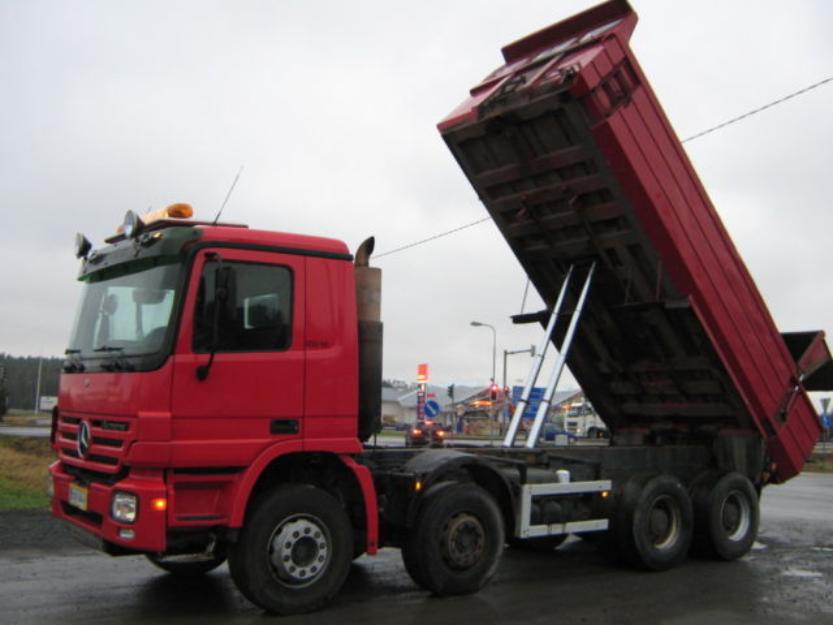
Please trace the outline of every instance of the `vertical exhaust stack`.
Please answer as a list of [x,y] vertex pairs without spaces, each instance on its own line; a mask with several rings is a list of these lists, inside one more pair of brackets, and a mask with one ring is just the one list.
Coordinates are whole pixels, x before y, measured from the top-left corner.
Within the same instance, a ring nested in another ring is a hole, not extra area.
[[358,325],[359,382],[358,438],[364,442],[381,429],[381,408],[383,333],[383,325],[381,321],[381,268],[369,267],[369,259],[373,251],[375,243],[374,237],[370,237],[361,244],[355,254],[355,275]]

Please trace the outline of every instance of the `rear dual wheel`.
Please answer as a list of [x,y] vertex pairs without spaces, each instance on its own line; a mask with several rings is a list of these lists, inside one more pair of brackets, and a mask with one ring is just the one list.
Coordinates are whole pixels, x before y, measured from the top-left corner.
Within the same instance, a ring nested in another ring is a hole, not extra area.
[[715,558],[730,561],[740,558],[750,550],[757,535],[760,515],[758,494],[749,479],[740,473],[735,472],[700,480],[693,489],[693,498],[695,517],[695,547],[702,553]]
[[671,475],[634,477],[627,482],[622,492],[616,516],[615,531],[617,546],[628,561],[638,567],[656,571],[669,569],[679,564],[687,557],[693,534],[693,516],[692,503],[688,493],[680,481]]

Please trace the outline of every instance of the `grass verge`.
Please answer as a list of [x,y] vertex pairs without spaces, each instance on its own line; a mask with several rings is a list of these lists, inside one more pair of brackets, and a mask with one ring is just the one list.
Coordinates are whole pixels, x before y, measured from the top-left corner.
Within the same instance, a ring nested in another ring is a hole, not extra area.
[[0,437],[0,509],[31,509],[44,508],[49,504],[46,492],[47,476],[47,468],[54,458],[54,451],[50,448],[48,439],[34,438]]
[[0,422],[5,425],[18,426],[32,426],[49,419],[50,415],[47,413],[34,413],[30,411],[12,410],[1,418],[0,417]]
[[833,473],[833,454],[813,454],[805,466],[803,471],[817,473]]

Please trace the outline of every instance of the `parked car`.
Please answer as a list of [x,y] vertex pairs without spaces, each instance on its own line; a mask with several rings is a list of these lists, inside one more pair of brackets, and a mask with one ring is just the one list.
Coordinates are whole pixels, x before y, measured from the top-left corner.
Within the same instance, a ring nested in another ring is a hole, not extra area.
[[443,446],[451,431],[447,426],[427,420],[415,423],[407,432],[405,438],[405,447],[435,446],[439,447]]
[[542,429],[541,437],[546,441],[558,444],[564,444],[571,445],[577,442],[578,438],[574,433],[560,429],[554,423],[545,423]]

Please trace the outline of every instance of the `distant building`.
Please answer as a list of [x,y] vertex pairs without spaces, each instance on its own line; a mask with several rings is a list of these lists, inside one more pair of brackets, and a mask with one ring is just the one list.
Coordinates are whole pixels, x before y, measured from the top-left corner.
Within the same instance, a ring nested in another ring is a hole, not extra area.
[[[491,397],[491,386],[475,387],[455,385],[455,395],[453,404],[447,392],[447,387],[428,385],[426,392],[427,399],[435,400],[440,406],[440,415],[434,419],[461,431],[478,434],[487,431],[503,431],[514,411],[513,394],[505,399],[501,388],[494,402]],[[581,437],[606,435],[606,428],[580,389],[555,392],[546,421],[552,423],[560,430],[564,430]],[[417,419],[417,390],[413,388],[396,388],[384,387],[382,391],[382,419],[384,425],[391,426],[414,423]],[[525,430],[535,412],[534,405],[525,415],[520,429]],[[519,392],[514,393],[516,399]]]
[[[382,416],[383,424],[392,425],[403,423],[414,423],[417,419],[417,390],[385,387],[382,390]],[[426,391],[426,398],[436,401],[440,406],[441,411],[439,419],[442,423],[452,424],[457,405],[465,404],[472,396],[484,391],[481,387],[470,387],[455,385],[455,395],[453,404],[446,387],[428,385]]]

